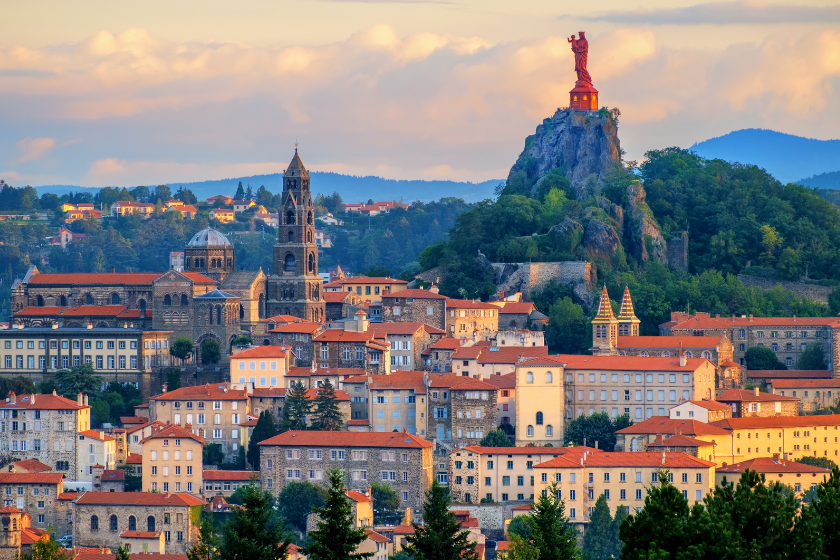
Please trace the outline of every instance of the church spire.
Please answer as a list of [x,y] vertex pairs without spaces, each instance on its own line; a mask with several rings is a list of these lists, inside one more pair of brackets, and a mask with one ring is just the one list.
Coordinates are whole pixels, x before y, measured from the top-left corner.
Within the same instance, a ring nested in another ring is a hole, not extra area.
[[629,287],[625,286],[618,318],[619,326],[619,336],[639,336],[639,326],[640,320],[636,317],[629,289]]
[[613,314],[609,295],[605,285],[602,292],[597,315],[592,319],[593,339],[593,345],[592,350],[594,355],[614,355],[618,354],[617,345],[618,327],[619,321]]
[[602,291],[598,312],[594,320],[608,321],[615,320],[606,286],[604,284]]

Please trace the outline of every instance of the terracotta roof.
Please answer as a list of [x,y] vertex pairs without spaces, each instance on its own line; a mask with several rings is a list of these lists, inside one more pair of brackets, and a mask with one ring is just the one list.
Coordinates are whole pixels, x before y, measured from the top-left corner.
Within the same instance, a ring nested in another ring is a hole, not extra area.
[[412,534],[416,531],[412,525],[398,525],[393,528],[394,535],[401,535]]
[[148,436],[141,440],[141,444],[154,439],[192,439],[203,445],[205,442],[204,438],[179,425],[169,425],[160,430],[154,431]]
[[435,372],[429,372],[428,381],[429,388],[448,388],[452,390],[497,390],[497,387],[483,381],[470,377],[457,375],[449,373]]
[[378,334],[393,335],[411,335],[422,329],[429,334],[445,334],[445,331],[422,322],[385,322],[383,323],[371,323],[369,329]]
[[721,402],[764,402],[787,401],[797,401],[798,398],[779,395],[775,395],[770,393],[760,392],[756,395],[754,391],[750,391],[741,389],[729,389],[715,398]]
[[63,473],[0,473],[0,484],[61,484],[64,477]]
[[79,432],[79,434],[88,437],[101,441],[116,441],[113,437],[106,435],[102,432],[95,430],[87,430]]
[[[667,468],[703,468],[714,467],[715,463],[692,456],[682,452],[603,452],[585,456],[584,463],[586,467],[607,467],[611,466],[642,467],[661,466]],[[554,467],[567,468],[581,468],[580,455],[573,458],[562,456],[534,466],[537,468],[550,468]]]
[[463,449],[480,454],[511,455],[561,455],[582,453],[585,451],[591,453],[601,452],[601,450],[589,447],[579,446],[557,447],[550,448],[546,447],[484,447],[477,445],[471,445],[463,447]]
[[492,347],[483,349],[478,359],[478,364],[514,364],[519,362],[520,356],[524,358],[530,358],[534,357],[538,358],[548,356],[548,347],[543,346],[537,347]]
[[350,291],[326,291],[322,294],[326,303],[340,303],[349,298],[354,294]]
[[500,310],[500,313],[507,314],[530,314],[531,311],[536,310],[536,305],[532,302],[505,302],[503,306]]
[[432,442],[406,432],[370,432],[304,431],[287,431],[262,442],[258,445],[295,445],[318,446],[365,447],[427,448],[435,446]]
[[63,492],[59,494],[58,499],[61,500],[73,500],[81,493],[79,492]]
[[469,347],[460,347],[455,350],[451,357],[454,360],[465,360],[478,359],[482,352],[482,347],[471,346]]
[[110,481],[125,481],[125,470],[121,469],[104,470],[101,476],[101,481],[105,482]]
[[751,470],[761,473],[805,473],[828,474],[832,471],[827,469],[815,466],[778,458],[766,457],[760,457],[716,468],[716,472],[733,473],[741,473],[747,470]]
[[63,285],[67,284],[78,285],[151,285],[162,273],[113,273],[40,273],[36,275],[29,280],[29,285],[58,284]]
[[366,332],[358,332],[335,329],[329,329],[314,339],[315,342],[364,342],[371,341],[374,337],[374,333],[370,331]]
[[120,421],[122,425],[129,424],[144,424],[149,423],[149,419],[145,417],[135,416],[123,416],[125,417],[120,417]]
[[724,337],[720,336],[619,336],[617,339],[617,348],[661,348],[665,349],[678,348],[681,342],[684,349],[706,349],[718,347]]
[[29,471],[29,472],[34,473],[51,471],[52,469],[50,466],[43,463],[36,459],[31,458],[18,461],[12,463],[12,466]]
[[623,429],[617,431],[616,433],[627,434],[678,434],[698,436],[701,435],[730,435],[730,431],[721,426],[716,422],[707,424],[698,420],[688,419],[683,420],[679,419],[672,419],[666,416],[652,416],[652,417]]
[[495,386],[500,389],[515,389],[516,377],[515,371],[511,373],[502,375],[493,375],[483,381]]
[[391,542],[391,540],[377,532],[370,529],[366,529],[366,534],[368,538],[376,542],[387,543]]
[[[446,308],[469,309],[489,309],[499,311],[498,306],[488,303],[478,301],[454,299],[446,299]],[[400,294],[404,292],[399,292],[396,294]]]
[[102,306],[90,305],[82,305],[84,306],[79,306],[68,308],[62,313],[62,316],[85,316],[89,315],[98,316],[117,316],[127,308],[121,305],[106,305]]
[[840,379],[827,379],[823,380],[807,379],[802,380],[792,379],[776,379],[771,381],[772,387],[780,389],[795,388],[836,388],[840,387]]
[[445,300],[449,299],[445,296],[431,292],[427,290],[417,289],[406,289],[400,291],[382,295],[382,299],[389,298],[404,298],[427,299],[441,299]]
[[366,419],[351,419],[347,421],[348,426],[370,426],[370,421]]
[[666,438],[659,442],[654,442],[652,445],[670,447],[682,446],[683,447],[704,447],[713,446],[713,443],[700,440],[683,435],[675,435],[670,437]]
[[203,469],[202,474],[204,480],[227,480],[250,481],[252,476],[256,476],[259,480],[260,471],[232,470],[211,470]]
[[185,276],[190,279],[193,283],[198,284],[217,284],[216,281],[199,273],[193,272],[180,272]]
[[343,383],[366,383],[370,382],[369,389],[380,390],[413,390],[418,394],[426,394],[426,389],[424,382],[424,372],[415,371],[411,372],[401,371],[386,375],[361,375],[344,379]]
[[699,406],[708,410],[714,410],[718,411],[731,410],[731,406],[712,400],[703,399],[701,400],[693,400],[687,401],[693,404]]
[[302,322],[301,318],[291,315],[287,315],[282,314],[274,316],[265,319],[265,321],[272,321],[276,323],[289,323]]
[[599,356],[577,355],[556,355],[527,361],[527,365],[552,366],[558,366],[565,364],[565,370],[604,370],[627,371],[677,371],[687,373],[697,370],[705,363],[712,363],[703,358],[687,358],[685,367],[680,367],[680,361],[678,357],[651,357],[629,356]]
[[103,492],[89,491],[84,493],[76,500],[76,504],[115,505],[124,505],[129,506],[133,505],[156,506],[186,506],[205,505],[205,501],[186,493],[180,493],[168,494],[148,492]]
[[34,400],[30,394],[16,395],[16,403],[6,402],[6,399],[0,400],[0,409],[11,409],[54,410],[76,410],[90,408],[88,405],[77,405],[77,401],[50,394],[36,394]]
[[349,278],[345,278],[332,282],[340,285],[347,284],[377,284],[408,285],[407,281],[385,277],[353,277]]
[[722,367],[737,367],[741,368],[742,366],[739,364],[731,360],[726,360],[720,363],[721,368]]
[[323,376],[335,376],[347,378],[349,376],[365,375],[365,370],[362,368],[326,368],[318,367],[315,372],[312,372],[311,367],[291,367],[286,376],[289,377],[300,377]]
[[442,350],[447,349],[453,350],[459,348],[463,345],[463,340],[454,338],[445,337],[440,339],[431,346],[430,349]]
[[230,359],[270,358],[285,358],[287,354],[280,346],[263,345],[251,348],[230,356]]
[[186,400],[246,400],[248,397],[245,390],[231,389],[229,383],[225,382],[223,383],[209,383],[204,385],[185,387],[150,397],[150,400],[163,401]]
[[793,327],[810,327],[830,325],[835,326],[840,326],[840,320],[836,317],[729,317],[694,317],[677,323],[670,328],[689,328],[693,329],[704,328],[719,328],[724,329],[738,326]]
[[729,418],[715,421],[710,423],[710,425],[731,430],[762,428],[805,427],[812,426],[816,428],[820,426],[836,426],[840,425],[840,415],[815,415],[811,416],[795,416],[761,417]]
[[[496,546],[496,551],[506,551],[510,550],[510,541],[497,541]],[[518,509],[522,506],[516,506],[510,509],[512,509],[513,510]]]
[[278,333],[300,333],[311,334],[320,328],[322,324],[311,322],[301,322],[297,323],[289,323],[274,328],[269,332]]
[[[80,549],[74,549],[76,554],[73,560],[115,560],[116,555],[110,552],[103,554],[99,548],[89,548],[84,552],[80,552]],[[147,560],[151,558],[154,560],[188,560],[187,554],[177,554],[137,553],[133,553],[128,556],[135,560]]]
[[373,498],[362,493],[358,491],[349,490],[345,492],[349,498],[357,502],[374,502]]
[[120,538],[136,538],[147,539],[158,538],[161,536],[161,532],[139,531],[133,531],[123,530],[120,534]]
[[746,376],[748,378],[788,379],[821,378],[828,379],[832,378],[832,370],[748,370]]
[[140,454],[130,453],[127,458],[126,460],[126,464],[142,464],[142,454]]

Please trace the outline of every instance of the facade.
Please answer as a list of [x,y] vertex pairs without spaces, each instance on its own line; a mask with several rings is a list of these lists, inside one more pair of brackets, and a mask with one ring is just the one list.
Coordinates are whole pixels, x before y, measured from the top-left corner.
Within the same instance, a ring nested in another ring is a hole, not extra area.
[[446,299],[446,322],[445,329],[450,337],[477,340],[480,335],[486,332],[494,332],[499,330],[499,308],[495,305],[478,301]]
[[77,456],[77,465],[76,480],[94,482],[94,473],[97,468],[104,470],[114,469],[116,465],[116,448],[115,439],[101,431],[93,430],[85,430],[78,433]]
[[516,380],[516,373],[515,372],[497,376],[492,376],[486,380],[486,382],[497,387],[497,417],[498,425],[508,424],[515,429],[516,425],[516,402],[515,398]]
[[719,394],[716,401],[731,406],[733,417],[751,417],[796,416],[798,412],[799,399],[795,397],[761,392],[756,388],[752,391],[737,389],[732,389]]
[[314,241],[314,208],[311,197],[309,174],[299,157],[296,149],[294,157],[284,173],[281,218],[278,243],[274,248],[274,261],[273,272],[267,283],[267,311],[269,316],[281,314],[294,315],[302,319],[315,322],[323,320],[325,316],[325,303],[323,297],[323,280],[318,274],[318,249]]
[[203,500],[186,493],[174,494],[139,492],[84,492],[74,502],[73,544],[78,547],[104,547],[116,550],[121,542],[122,531],[163,532],[166,552],[184,554],[190,546],[196,542],[198,535],[199,512],[205,504]]
[[209,497],[220,494],[226,497],[231,495],[239,488],[247,485],[254,481],[259,485],[259,471],[242,471],[220,470],[203,470],[204,496]]
[[141,203],[133,201],[118,201],[111,204],[110,210],[111,216],[122,216],[139,215],[145,218],[148,218],[154,215],[156,205],[152,203]]
[[281,387],[286,386],[284,379],[290,367],[290,353],[277,346],[257,346],[232,355],[230,359],[230,382],[241,390],[247,382],[252,387]]
[[525,302],[511,301],[509,302],[497,302],[494,304],[500,307],[499,318],[499,330],[514,330],[528,327],[531,312],[537,311],[536,305],[532,302]]
[[388,375],[362,376],[349,377],[343,380],[340,386],[351,398],[351,421],[367,420],[372,431],[381,432],[403,431],[423,437],[427,437],[428,416],[427,395],[423,372],[399,372]]
[[314,357],[313,350],[313,339],[323,333],[325,329],[325,323],[303,322],[293,322],[277,326],[269,331],[272,345],[285,347],[291,351],[293,355],[294,365],[307,367],[311,365]]
[[665,438],[659,435],[653,443],[647,445],[644,450],[649,452],[658,453],[664,452],[677,453],[684,453],[711,462],[715,462],[715,444],[710,442],[683,435],[677,435]]
[[[731,418],[714,422],[709,425],[727,430],[730,436],[723,441],[719,440],[716,455],[719,461],[725,461],[730,464],[758,457],[772,457],[775,453],[787,460],[794,460],[805,456],[824,457],[834,460],[840,456],[840,415],[817,415],[807,416]],[[721,449],[728,450],[726,458],[721,457]]]
[[497,388],[489,383],[467,377],[429,372],[426,378],[428,398],[428,434],[438,442],[453,443],[459,446],[475,445],[488,433],[497,427],[496,413]]
[[432,483],[433,455],[434,443],[405,432],[367,433],[357,432],[288,431],[261,443],[260,463],[260,479],[262,487],[276,496],[291,481],[308,480],[316,484],[325,484],[327,480],[325,473],[329,468],[339,468],[348,472],[348,489],[366,492],[372,480],[386,482],[392,486],[401,500],[401,507],[420,508],[426,492]]
[[452,371],[452,356],[461,347],[464,340],[446,337],[439,340],[422,353],[423,361],[423,369],[438,372],[448,372]]
[[671,408],[668,415],[672,419],[695,419],[706,423],[733,417],[733,412],[731,406],[716,401],[706,400],[689,400]]
[[562,447],[564,440],[564,410],[566,388],[563,381],[563,372],[564,362],[553,357],[532,359],[517,365],[515,373],[514,417],[517,428],[515,442],[517,446],[531,445],[538,446],[549,444],[554,447]]
[[142,453],[142,492],[185,492],[197,495],[202,494],[202,452],[205,439],[178,425],[169,425],[165,428],[155,431],[141,441]]
[[508,346],[525,347],[538,347],[545,346],[545,333],[541,331],[523,329],[502,330],[495,332],[485,332],[482,336],[483,340],[490,342],[491,346],[504,347]]
[[223,281],[226,275],[236,270],[235,252],[232,244],[222,233],[212,228],[207,228],[196,233],[186,245],[184,259],[184,271],[189,272],[199,273],[218,282]]
[[265,298],[266,288],[266,277],[262,270],[252,271],[241,270],[229,272],[221,283],[220,290],[240,297],[239,319],[240,329],[255,336],[257,327],[261,320],[266,318],[266,302]]
[[[236,295],[218,289],[195,297],[194,302],[196,317],[193,329],[193,338],[196,348],[200,349],[204,341],[208,339],[215,339],[220,345],[222,361],[226,361],[229,356],[228,351],[230,344],[240,333],[239,323],[241,304],[241,298]],[[201,352],[196,352],[201,360]]]
[[390,372],[390,346],[384,338],[377,338],[375,332],[369,329],[369,324],[364,313],[360,310],[356,316],[356,321],[345,322],[344,330],[330,329],[325,331],[314,339],[315,360],[320,368],[358,368],[366,370],[369,374],[384,374]]
[[58,496],[62,493],[64,474],[45,472],[43,473],[0,473],[0,494],[3,498],[3,507],[14,507],[31,516],[33,526],[45,530],[50,525],[57,527],[64,524],[66,512],[58,503]]
[[669,417],[653,417],[632,425],[616,432],[616,451],[625,451],[636,452],[646,450],[650,445],[659,444],[673,437],[688,437],[692,439],[707,443],[713,446],[714,459],[719,465],[723,461],[731,463],[731,453],[729,447],[730,432],[726,429],[691,418],[686,419]]
[[398,370],[409,371],[420,369],[423,362],[423,352],[444,336],[446,331],[421,323],[402,322],[392,323],[371,323],[368,328],[377,336],[385,339],[390,345],[390,371]]
[[383,295],[394,294],[406,289],[408,282],[403,280],[379,277],[362,277],[343,278],[338,279],[324,285],[325,291],[339,292],[348,291],[355,293],[363,302],[377,302],[381,301]]
[[452,355],[452,371],[457,374],[484,380],[514,372],[518,363],[534,358],[548,357],[548,348],[544,346],[522,347],[507,346],[503,347],[489,345],[487,341],[480,341],[471,346],[459,347]]
[[436,290],[407,289],[395,294],[386,294],[382,296],[382,322],[421,322],[437,328],[446,330],[446,297],[437,293]]
[[805,380],[793,379],[777,379],[771,381],[772,393],[778,395],[798,398],[802,411],[814,411],[829,408],[835,405],[840,394],[840,380],[830,379],[809,379]]
[[757,458],[722,467],[718,467],[715,473],[716,485],[722,485],[726,484],[737,485],[741,475],[747,470],[754,471],[764,476],[768,483],[777,482],[791,487],[800,499],[805,492],[829,477],[831,473],[828,469],[796,462],[791,460],[780,459],[778,453],[773,456]]

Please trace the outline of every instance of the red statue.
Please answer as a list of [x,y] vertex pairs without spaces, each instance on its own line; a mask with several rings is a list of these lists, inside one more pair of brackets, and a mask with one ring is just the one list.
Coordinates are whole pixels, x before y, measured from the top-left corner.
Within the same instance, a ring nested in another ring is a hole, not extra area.
[[588,48],[588,42],[585,36],[585,32],[580,31],[578,40],[573,35],[568,40],[575,55],[575,70],[577,74],[577,80],[574,88],[570,93],[570,109],[577,111],[594,111],[598,110],[597,96],[598,92],[592,85],[592,80],[590,75],[587,70]]

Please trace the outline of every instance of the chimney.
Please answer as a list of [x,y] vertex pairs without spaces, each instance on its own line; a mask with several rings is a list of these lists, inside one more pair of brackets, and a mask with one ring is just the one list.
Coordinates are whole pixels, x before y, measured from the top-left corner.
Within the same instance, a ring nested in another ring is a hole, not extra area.
[[586,447],[586,442],[587,444],[586,438],[583,438],[583,447]]
[[756,387],[754,389],[754,395],[757,396],[759,395],[759,389],[760,388]]
[[599,449],[599,444],[598,440],[596,440],[594,445],[595,449]]
[[317,370],[316,361],[314,358],[311,363],[311,373],[316,373]]
[[682,342],[680,342],[679,347],[679,361],[680,367],[686,367],[687,361],[687,359],[682,347]]
[[12,391],[11,390],[8,394],[8,402],[11,404],[16,404],[16,394]]
[[753,322],[753,316],[751,313],[749,316],[749,322]]
[[162,386],[162,392],[165,393],[167,392],[167,385],[165,382]]
[[116,272],[115,267],[116,266],[112,266],[112,273],[115,273]]
[[664,465],[666,460],[666,453],[664,450],[662,453],[662,457],[661,462],[662,460],[662,465]]
[[83,406],[83,397],[81,392],[80,391],[77,395],[77,406]]
[[93,324],[90,322],[88,322],[86,326],[87,329],[89,330],[93,328]]
[[59,328],[58,323],[54,322],[51,325],[52,330],[57,330]]
[[83,398],[84,405],[87,406],[89,405],[88,396],[86,393]]
[[31,403],[34,404],[35,404],[36,400],[36,395],[37,394],[33,393],[31,395]]
[[55,389],[54,389],[52,393],[53,396],[57,396],[57,393]]

